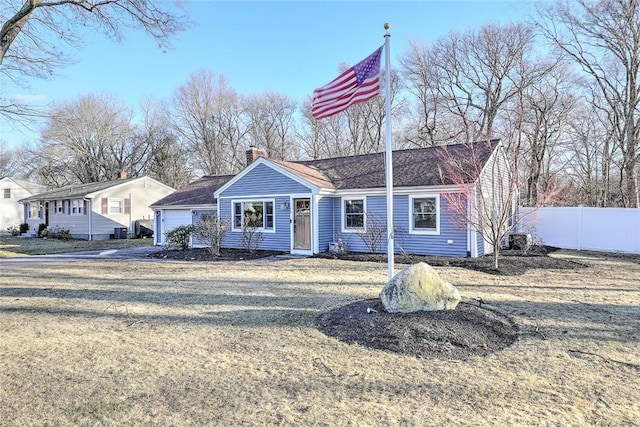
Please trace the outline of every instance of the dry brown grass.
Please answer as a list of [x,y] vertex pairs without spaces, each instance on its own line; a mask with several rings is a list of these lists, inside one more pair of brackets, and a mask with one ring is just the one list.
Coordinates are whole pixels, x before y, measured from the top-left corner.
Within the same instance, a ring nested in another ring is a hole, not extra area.
[[461,362],[423,360],[345,344],[314,330],[313,321],[321,311],[358,299],[376,297],[387,275],[383,264],[311,259],[271,262],[213,263],[83,261],[64,264],[3,264],[0,280],[0,422],[4,425],[418,425],[640,425],[640,263],[594,256],[586,260],[592,267],[579,270],[533,270],[523,276],[503,277],[454,268],[437,268],[443,277],[456,285],[465,297],[482,296],[492,307],[512,315],[523,328],[523,336],[515,346],[490,356]]

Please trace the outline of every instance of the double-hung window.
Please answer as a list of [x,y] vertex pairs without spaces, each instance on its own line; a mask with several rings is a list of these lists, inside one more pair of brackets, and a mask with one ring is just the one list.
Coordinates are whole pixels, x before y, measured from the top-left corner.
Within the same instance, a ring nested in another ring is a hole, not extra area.
[[342,199],[342,227],[344,232],[360,232],[366,230],[365,205],[365,198],[349,198],[347,199]]
[[109,198],[108,201],[108,213],[111,214],[120,214],[124,213],[124,208],[123,199],[117,198]]
[[439,234],[440,214],[440,200],[438,195],[421,195],[419,196],[412,196],[409,198],[410,208],[410,232],[418,234]]
[[83,213],[83,207],[84,203],[83,200],[73,200],[71,201],[70,214],[73,215],[82,215]]
[[254,228],[261,231],[274,231],[274,200],[254,200],[250,201],[232,201],[233,217],[233,230],[241,230],[245,227]]

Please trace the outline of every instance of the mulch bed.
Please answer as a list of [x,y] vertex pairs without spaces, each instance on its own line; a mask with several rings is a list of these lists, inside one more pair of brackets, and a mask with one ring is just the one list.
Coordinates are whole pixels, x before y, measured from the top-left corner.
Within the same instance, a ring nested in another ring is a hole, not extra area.
[[[432,266],[449,267],[458,267],[498,275],[511,276],[524,274],[530,269],[581,269],[589,266],[583,263],[565,259],[551,257],[547,255],[559,249],[545,246],[538,246],[526,252],[514,250],[504,250],[499,253],[499,268],[495,270],[492,255],[475,258],[464,258],[398,254],[394,256],[395,263],[402,264],[414,264],[420,262],[424,262]],[[317,258],[338,259],[357,261],[387,262],[386,254],[339,253],[326,252],[316,255]]]
[[147,255],[151,258],[168,259],[186,261],[235,261],[252,260],[285,254],[288,252],[277,251],[259,250],[252,253],[246,250],[238,249],[221,249],[221,254],[217,257],[212,257],[209,251],[205,248],[195,248],[197,249],[179,250],[165,250]]
[[386,311],[380,299],[369,299],[352,303],[322,314],[316,319],[316,326],[324,333],[346,343],[355,344],[371,348],[418,357],[452,360],[463,360],[473,356],[484,356],[503,349],[515,343],[519,336],[519,326],[507,316],[470,301],[463,301],[453,310],[392,314]]

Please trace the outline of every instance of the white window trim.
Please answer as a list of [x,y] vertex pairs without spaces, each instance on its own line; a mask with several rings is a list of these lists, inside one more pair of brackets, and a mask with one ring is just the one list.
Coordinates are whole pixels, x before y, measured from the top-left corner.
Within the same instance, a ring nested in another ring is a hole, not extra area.
[[[70,200],[69,205],[69,214],[73,216],[79,216],[84,215],[84,201],[81,199],[73,199],[75,200]],[[73,212],[73,207],[75,201],[77,204],[77,212]]]
[[[440,235],[440,223],[441,219],[440,198],[440,194],[418,194],[414,195],[410,195],[409,198],[409,234],[430,235]],[[427,230],[423,229],[414,229],[413,215],[413,211],[414,199],[421,199],[424,198],[435,198],[436,204],[436,228]]]
[[62,215],[64,210],[63,205],[64,207],[64,201],[62,200],[55,200],[54,205],[55,203],[55,214],[57,214]]
[[276,214],[277,208],[276,203],[274,198],[254,198],[250,199],[232,199],[230,207],[230,214],[232,225],[231,232],[242,232],[242,228],[235,227],[235,218],[234,207],[236,203],[260,203],[271,202],[273,209],[273,229],[265,229],[262,227],[256,228],[256,232],[267,233],[276,233]]
[[[125,209],[125,205],[124,198],[108,198],[107,201],[107,215],[124,215]],[[120,205],[120,212],[111,212],[111,202],[113,201],[119,201]]]
[[34,203],[29,202],[28,213],[28,219],[40,219],[42,218],[41,211],[41,207],[38,202],[38,204],[36,204],[37,209],[36,212],[37,215],[35,216],[32,215]]
[[[341,197],[341,233],[365,233],[367,226],[367,196],[355,196],[353,197]],[[349,201],[352,200],[363,200],[363,221],[364,227],[360,228],[346,228],[346,221],[345,202]]]

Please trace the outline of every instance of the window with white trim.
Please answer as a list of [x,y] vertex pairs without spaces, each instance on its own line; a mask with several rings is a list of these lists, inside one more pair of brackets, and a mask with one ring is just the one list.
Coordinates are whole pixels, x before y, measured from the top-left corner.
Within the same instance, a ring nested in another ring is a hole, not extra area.
[[4,198],[6,199],[10,199],[11,197],[11,188],[5,188],[4,191]]
[[71,200],[70,205],[70,214],[73,215],[82,215],[83,213],[83,208],[84,204],[83,200]]
[[120,214],[124,213],[124,200],[122,199],[110,198],[108,200],[108,214]]
[[37,203],[29,203],[28,206],[28,218],[31,219],[40,219],[40,205]]
[[274,200],[252,200],[248,201],[232,201],[233,221],[233,230],[242,230],[243,226],[254,227],[258,230],[263,231],[273,231],[275,222],[274,211]]
[[409,197],[409,205],[410,219],[409,217],[410,232],[417,234],[439,234],[440,214],[440,200],[439,195],[418,195]]
[[346,232],[352,231],[353,232],[361,232],[366,229],[365,208],[365,198],[342,198],[342,229]]
[[59,214],[63,214],[64,212],[64,201],[62,200],[56,200],[55,203],[55,212]]

